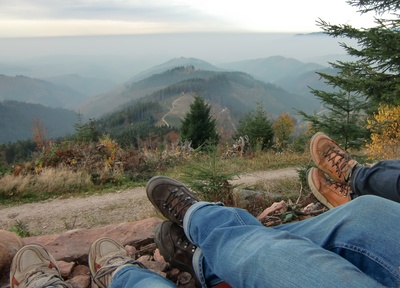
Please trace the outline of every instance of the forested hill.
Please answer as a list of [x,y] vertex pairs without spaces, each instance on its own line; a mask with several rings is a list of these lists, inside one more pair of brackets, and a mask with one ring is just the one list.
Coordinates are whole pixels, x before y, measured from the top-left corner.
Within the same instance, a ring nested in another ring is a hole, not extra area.
[[213,104],[217,104],[221,107],[227,107],[234,115],[239,114],[238,116],[256,107],[257,102],[262,103],[268,113],[275,117],[284,112],[287,112],[291,114],[295,113],[294,108],[308,110],[317,104],[307,101],[303,97],[290,93],[283,89],[273,84],[256,80],[246,73],[238,72],[220,72],[205,78],[193,78],[171,85],[152,94],[146,97],[147,99],[161,103],[171,97],[174,97],[182,93],[195,93],[200,95]]
[[0,102],[0,143],[14,142],[18,140],[33,139],[33,126],[35,121],[37,120],[43,125],[45,135],[47,139],[60,137],[72,133],[74,130],[74,124],[77,123],[77,114],[73,111],[60,108],[51,108],[36,104],[23,103],[21,102],[8,100]]
[[46,81],[23,76],[17,76],[13,77],[4,75],[0,75],[0,100],[12,100],[31,103],[39,104],[51,107],[60,107],[70,109],[74,109],[85,97],[77,91],[70,88],[57,85]]
[[79,109],[87,117],[98,117],[106,113],[115,112],[121,109],[139,99],[152,101],[156,100],[161,103],[165,102],[169,105],[171,101],[169,99],[182,93],[197,93],[209,100],[211,104],[216,103],[228,108],[237,113],[243,113],[255,107],[257,102],[262,102],[267,112],[273,115],[277,115],[283,112],[295,113],[293,108],[309,111],[314,110],[317,104],[314,98],[309,98],[290,93],[279,87],[273,84],[269,84],[256,80],[248,74],[241,72],[226,72],[208,71],[196,69],[192,66],[178,67],[159,74],[156,74],[137,82],[130,82],[111,92],[93,98]]
[[161,73],[152,75],[139,81],[130,81],[118,87],[107,93],[95,96],[91,98],[78,108],[85,117],[93,117],[97,118],[103,115],[117,110],[127,103],[144,97],[169,86],[184,80],[195,78],[205,78],[215,74],[218,72],[198,70],[192,66],[182,67],[184,66],[171,69]]

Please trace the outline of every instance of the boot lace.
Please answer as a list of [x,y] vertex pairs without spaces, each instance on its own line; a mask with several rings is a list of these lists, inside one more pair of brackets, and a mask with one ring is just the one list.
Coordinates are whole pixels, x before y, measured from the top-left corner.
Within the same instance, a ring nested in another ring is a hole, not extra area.
[[327,183],[329,187],[333,185],[333,189],[345,198],[349,195],[350,191],[350,187],[348,184],[331,181],[328,179],[324,179],[325,183]]
[[119,267],[123,265],[130,264],[136,265],[142,268],[147,268],[143,264],[129,257],[118,255],[110,257],[111,258],[107,260],[108,265],[102,267],[95,273],[94,278],[98,279],[103,277],[113,272]]
[[189,207],[193,204],[197,202],[197,200],[195,200],[191,197],[190,196],[186,196],[184,192],[180,191],[180,189],[176,187],[175,187],[168,196],[166,200],[163,205],[164,208],[168,208],[169,213],[172,213],[174,217],[182,223],[183,221],[183,217],[188,208]]
[[336,146],[332,146],[327,148],[324,152],[323,157],[326,158],[328,163],[331,163],[331,167],[335,167],[335,171],[340,179],[342,179],[346,182],[348,182],[350,178],[352,170],[354,165],[349,165],[349,161],[353,160],[350,155],[350,154],[345,151],[344,151]]
[[53,269],[48,269],[52,271],[47,271],[47,270],[40,267],[28,274],[24,281],[27,288],[36,288],[54,286],[71,288],[71,286],[65,283],[61,277],[59,275],[55,274]]

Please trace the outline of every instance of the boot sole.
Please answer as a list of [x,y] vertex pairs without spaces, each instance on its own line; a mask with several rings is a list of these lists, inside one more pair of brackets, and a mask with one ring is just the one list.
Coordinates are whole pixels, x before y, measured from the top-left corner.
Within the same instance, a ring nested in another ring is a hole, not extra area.
[[330,204],[326,198],[326,197],[323,196],[315,186],[313,180],[312,182],[311,169],[318,169],[316,168],[312,168],[307,171],[307,180],[311,190],[313,194],[318,200],[320,202],[324,205],[330,209],[336,208],[332,205],[333,204]]
[[324,170],[320,165],[319,167],[318,163],[315,158],[313,152],[313,146],[315,139],[321,135],[325,135],[327,134],[320,132],[318,132],[314,134],[310,140],[310,153],[313,161],[318,168],[326,173],[330,173],[325,171]]

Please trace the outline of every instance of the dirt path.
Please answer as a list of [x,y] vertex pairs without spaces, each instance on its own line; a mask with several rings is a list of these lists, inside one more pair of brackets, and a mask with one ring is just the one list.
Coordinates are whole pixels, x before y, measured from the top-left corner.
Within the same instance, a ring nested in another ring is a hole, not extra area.
[[[0,207],[0,229],[10,230],[18,222],[27,225],[29,231],[36,235],[58,233],[77,228],[86,228],[128,221],[134,221],[157,216],[157,212],[148,200],[145,191],[145,187],[140,187],[112,193],[92,196],[49,200],[42,202],[9,207]],[[256,172],[242,175],[232,183],[239,184],[252,185],[259,181],[266,181],[285,177],[294,178],[298,176],[294,168],[285,168],[280,170]]]

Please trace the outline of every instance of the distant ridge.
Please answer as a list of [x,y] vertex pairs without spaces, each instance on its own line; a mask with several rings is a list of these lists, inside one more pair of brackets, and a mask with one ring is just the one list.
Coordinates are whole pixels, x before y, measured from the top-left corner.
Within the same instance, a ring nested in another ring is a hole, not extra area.
[[253,59],[229,63],[222,65],[222,67],[226,68],[231,70],[242,71],[251,75],[257,79],[266,82],[275,82],[281,79],[290,76],[298,75],[306,72],[319,70],[327,68],[325,66],[314,63],[305,63],[293,58],[288,58],[281,56],[270,56],[272,57]]
[[12,100],[42,105],[56,108],[57,107],[71,109],[75,109],[78,104],[85,98],[81,93],[68,87],[60,86],[47,81],[28,77],[19,75],[14,77],[4,75],[0,75],[0,100]]
[[197,69],[211,71],[224,71],[224,69],[215,66],[205,61],[195,58],[178,57],[180,58],[174,58],[163,63],[159,65],[153,67],[135,75],[135,76],[130,79],[132,81],[139,81],[148,77],[155,74],[159,74],[166,71],[176,67],[194,66]]

